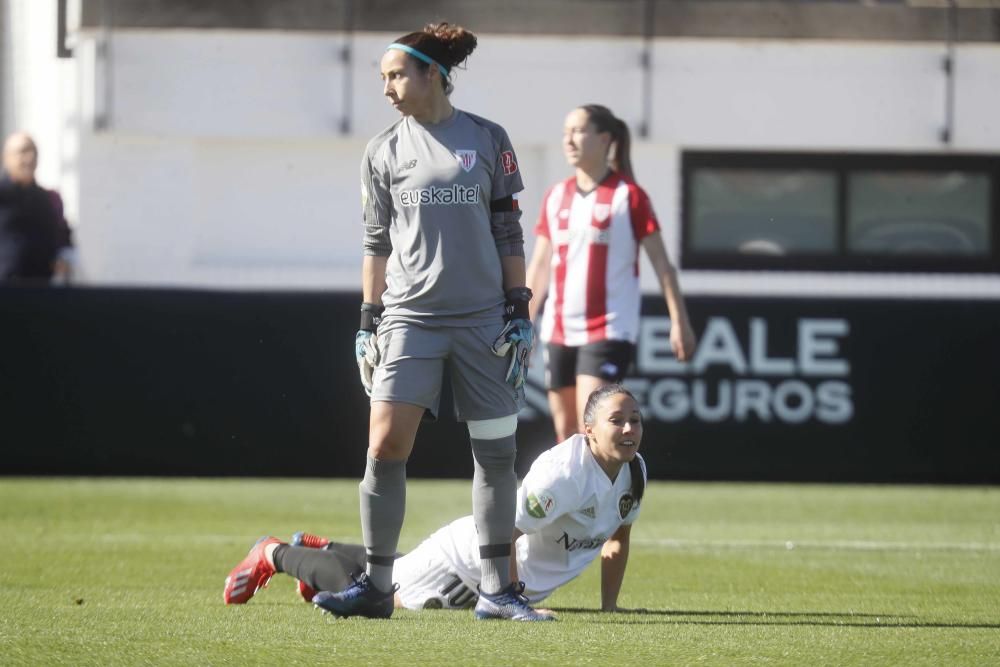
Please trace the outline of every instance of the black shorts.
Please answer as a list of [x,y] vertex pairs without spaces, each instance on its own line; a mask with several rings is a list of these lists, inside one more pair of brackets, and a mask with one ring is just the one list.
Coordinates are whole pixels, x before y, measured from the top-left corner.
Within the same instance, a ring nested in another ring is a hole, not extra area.
[[634,358],[635,345],[629,341],[613,340],[605,340],[581,346],[566,346],[550,343],[545,346],[545,383],[547,389],[554,390],[574,386],[578,375],[588,375],[598,377],[610,382],[620,382],[626,375]]

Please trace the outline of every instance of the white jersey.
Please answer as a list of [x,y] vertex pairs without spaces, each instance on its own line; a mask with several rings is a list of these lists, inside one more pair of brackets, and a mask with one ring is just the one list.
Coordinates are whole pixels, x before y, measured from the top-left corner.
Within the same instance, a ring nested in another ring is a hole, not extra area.
[[[524,534],[516,543],[516,555],[519,577],[525,584],[525,594],[532,603],[540,601],[577,576],[599,555],[601,547],[621,525],[633,523],[641,511],[631,492],[632,483],[629,465],[623,466],[614,483],[609,479],[590,452],[585,436],[578,434],[541,454],[532,465],[518,491],[516,526]],[[405,606],[419,609],[434,593],[434,588],[446,582],[445,570],[458,576],[466,588],[475,591],[481,577],[478,539],[473,517],[465,516],[439,529],[413,551],[397,561],[396,568],[401,597]],[[645,464],[639,459],[645,477]],[[430,574],[437,567],[440,573]]]
[[[548,596],[552,591],[576,577],[599,555],[601,547],[621,525],[634,523],[641,509],[632,494],[632,480],[629,465],[623,466],[613,483],[591,454],[585,435],[575,434],[562,443],[542,453],[533,464],[518,490],[516,527],[525,534],[516,542],[519,577],[526,583],[526,592],[533,601]],[[645,480],[645,466],[640,457],[640,465]]]
[[544,197],[535,233],[549,239],[552,249],[549,286],[540,329],[540,339],[545,342],[569,346],[578,346],[610,339],[636,342],[638,335],[640,306],[639,271],[639,247],[642,239],[660,229],[647,194],[631,180],[612,171],[594,190],[586,194],[578,192],[575,177],[551,187]]

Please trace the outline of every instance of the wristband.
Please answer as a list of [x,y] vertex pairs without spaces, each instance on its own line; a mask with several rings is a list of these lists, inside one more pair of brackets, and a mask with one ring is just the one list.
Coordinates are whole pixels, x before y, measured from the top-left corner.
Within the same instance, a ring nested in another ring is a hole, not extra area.
[[361,306],[361,313],[359,329],[363,331],[376,332],[378,325],[381,320],[381,316],[384,310],[382,305],[375,304],[364,302]]
[[526,287],[516,287],[507,291],[505,297],[504,316],[506,321],[513,319],[530,319],[529,312],[529,302],[533,295],[531,290]]

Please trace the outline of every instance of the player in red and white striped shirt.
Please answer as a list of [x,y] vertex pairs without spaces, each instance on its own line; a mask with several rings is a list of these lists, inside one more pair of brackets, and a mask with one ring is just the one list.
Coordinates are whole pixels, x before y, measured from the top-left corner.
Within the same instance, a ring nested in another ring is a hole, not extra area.
[[533,320],[546,294],[539,338],[545,343],[546,382],[558,441],[578,432],[586,399],[600,385],[622,381],[632,360],[638,335],[640,307],[639,273],[639,247],[645,249],[661,285],[671,318],[671,344],[678,360],[690,359],[696,343],[674,268],[667,255],[647,193],[633,181],[629,152],[630,138],[626,124],[601,105],[586,105],[573,110],[565,120],[563,147],[568,163],[576,169],[574,176],[551,187],[545,195],[536,229],[535,250],[528,269],[528,284],[535,296],[530,305]]

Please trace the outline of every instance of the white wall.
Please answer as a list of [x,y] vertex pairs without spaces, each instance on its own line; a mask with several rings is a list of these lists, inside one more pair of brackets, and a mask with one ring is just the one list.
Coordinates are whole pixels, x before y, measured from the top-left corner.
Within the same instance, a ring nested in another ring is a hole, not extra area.
[[[43,179],[67,191],[85,272],[91,282],[223,287],[357,288],[361,256],[357,167],[365,140],[394,120],[394,111],[382,100],[376,60],[394,35],[365,33],[353,36],[354,61],[349,74],[336,57],[346,35],[239,31],[125,30],[113,33],[108,66],[97,54],[98,33],[82,33],[75,60],[54,62],[53,35],[48,58],[33,56],[27,68],[50,83],[19,96],[16,118],[31,118],[43,155]],[[680,148],[937,151],[944,114],[943,46],[931,44],[812,41],[660,40],[655,43],[652,138],[633,147],[636,172],[658,209],[672,255],[678,252]],[[457,72],[454,104],[504,124],[516,145],[528,188],[522,198],[526,231],[532,227],[544,188],[568,175],[559,147],[562,118],[575,104],[605,102],[634,127],[641,119],[639,40],[484,36],[466,71]],[[997,277],[773,275],[689,271],[682,277],[688,293],[790,293],[804,288],[818,294],[886,294],[1000,295]],[[955,151],[1000,153],[1000,47],[992,45],[959,46]],[[353,78],[350,135],[339,135],[345,76]],[[95,132],[93,115],[108,105],[110,128]],[[39,11],[31,30],[55,25],[55,18]],[[644,288],[653,288],[647,267]]]
[[75,219],[77,214],[79,138],[77,63],[56,58],[56,0],[5,0],[0,6],[3,13],[1,46],[0,98],[2,102],[2,131],[4,136],[19,130],[29,132],[35,139],[39,152],[39,164],[36,177],[41,184],[60,189],[68,212]]

